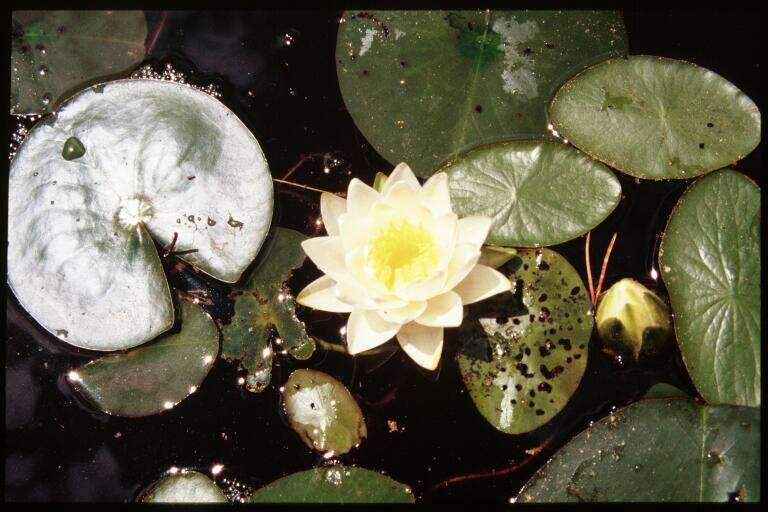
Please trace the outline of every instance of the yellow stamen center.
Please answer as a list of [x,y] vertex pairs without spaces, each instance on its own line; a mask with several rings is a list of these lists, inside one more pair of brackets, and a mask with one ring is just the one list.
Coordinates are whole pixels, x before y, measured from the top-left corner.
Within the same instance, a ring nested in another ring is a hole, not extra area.
[[396,283],[407,283],[417,279],[429,277],[439,260],[438,248],[433,237],[421,224],[415,225],[406,220],[393,220],[378,231],[370,240],[367,247],[367,263],[377,280],[386,286],[388,290],[392,289]]

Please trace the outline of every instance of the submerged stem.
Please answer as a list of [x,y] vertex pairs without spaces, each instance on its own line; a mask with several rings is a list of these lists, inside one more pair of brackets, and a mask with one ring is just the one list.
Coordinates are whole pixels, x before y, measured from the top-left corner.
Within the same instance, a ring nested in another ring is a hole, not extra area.
[[327,193],[336,195],[340,195],[340,194],[309,186],[289,181],[281,179],[273,178],[273,181],[277,183],[288,185],[316,192],[323,193]]
[[617,238],[618,233],[614,233],[609,244],[604,257],[598,282],[598,284],[593,301],[593,306],[597,300],[601,293],[604,282],[605,275],[608,264],[613,248],[615,242]]
[[590,300],[593,305],[595,302],[595,297],[593,279],[591,267],[590,254],[590,247],[591,231],[586,233],[585,252],[585,262],[588,281]]

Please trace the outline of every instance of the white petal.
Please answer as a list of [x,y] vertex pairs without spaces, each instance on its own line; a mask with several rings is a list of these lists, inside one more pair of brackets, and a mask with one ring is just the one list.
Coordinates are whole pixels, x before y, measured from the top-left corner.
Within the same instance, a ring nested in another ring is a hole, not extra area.
[[463,317],[463,312],[462,299],[457,293],[450,291],[432,298],[428,302],[426,310],[416,320],[419,324],[434,327],[456,327],[461,324]]
[[344,213],[338,219],[338,224],[342,241],[346,251],[351,251],[365,244],[370,236],[371,228],[371,216],[355,216],[349,213]]
[[427,307],[427,301],[415,301],[405,304],[404,306],[392,308],[382,308],[377,310],[377,313],[385,320],[397,323],[404,324],[412,321],[424,313]]
[[433,370],[438,366],[443,346],[443,327],[430,327],[421,325],[415,322],[412,322],[402,327],[397,335],[398,341],[405,352],[419,365],[429,370]]
[[444,270],[440,270],[431,276],[425,279],[418,279],[403,285],[396,286],[395,295],[403,300],[416,301],[427,300],[439,294],[445,287],[447,272]]
[[447,291],[452,289],[465,278],[476,264],[481,254],[479,250],[470,244],[462,244],[456,246],[447,268],[448,277],[443,291]]
[[448,213],[435,218],[431,228],[432,234],[441,251],[441,256],[437,268],[442,270],[447,267],[455,250],[458,237],[458,216],[452,213]]
[[419,206],[419,187],[405,181],[400,181],[388,189],[384,196],[386,203],[399,210],[407,212]]
[[509,279],[498,271],[484,265],[476,265],[463,281],[462,281],[453,289],[461,297],[463,304],[470,304],[511,289],[511,283]]
[[322,220],[328,234],[332,236],[336,236],[340,234],[338,219],[340,215],[346,212],[347,206],[346,200],[334,194],[323,192],[320,199],[320,208]]
[[305,240],[301,243],[302,247],[307,255],[321,271],[338,281],[342,279],[348,274],[345,263],[344,256],[344,247],[339,237],[316,237]]
[[443,172],[439,172],[430,177],[423,186],[420,195],[422,205],[430,210],[435,215],[441,215],[452,212],[448,184],[448,178],[447,174]]
[[459,219],[458,224],[458,244],[470,244],[480,249],[486,239],[492,223],[492,218],[481,216],[471,216]]
[[397,165],[391,174],[390,174],[382,188],[381,192],[385,195],[389,192],[395,184],[403,182],[408,184],[417,189],[421,187],[417,179],[408,165],[404,162]]
[[324,311],[343,313],[351,312],[354,308],[349,304],[345,303],[338,299],[336,292],[336,282],[328,276],[322,276],[305,287],[296,297],[296,301],[300,304],[307,307]]
[[355,217],[362,217],[368,215],[372,207],[380,197],[378,192],[357,178],[353,178],[349,184],[347,198],[347,213]]
[[353,355],[377,347],[392,338],[401,329],[401,324],[389,322],[382,319],[379,315],[372,311],[368,311],[354,310],[350,316],[347,325],[347,348],[349,353]]
[[352,278],[339,281],[336,285],[335,290],[336,297],[342,302],[350,304],[356,309],[377,309],[381,306],[370,297],[365,288],[358,283]]

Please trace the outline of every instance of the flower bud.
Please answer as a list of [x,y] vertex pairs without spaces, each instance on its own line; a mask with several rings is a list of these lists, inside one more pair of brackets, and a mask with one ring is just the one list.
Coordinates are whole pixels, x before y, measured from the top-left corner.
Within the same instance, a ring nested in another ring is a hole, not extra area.
[[616,283],[603,295],[598,304],[596,315],[596,323],[599,335],[607,352],[631,357],[635,360],[656,355],[662,352],[668,344],[671,327],[670,314],[667,305],[654,293],[633,279],[625,278]]

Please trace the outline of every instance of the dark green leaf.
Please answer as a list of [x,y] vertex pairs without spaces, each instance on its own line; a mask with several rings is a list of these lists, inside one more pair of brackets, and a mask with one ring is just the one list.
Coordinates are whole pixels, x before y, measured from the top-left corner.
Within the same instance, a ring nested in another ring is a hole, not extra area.
[[144,58],[147,29],[144,13],[140,11],[40,11],[13,11],[13,21],[15,29],[11,55],[11,113],[24,114],[50,111],[60,100],[80,89],[104,79],[129,70]]
[[378,152],[393,164],[406,160],[418,175],[427,177],[448,160],[469,149],[483,144],[516,138],[549,136],[545,108],[555,89],[581,68],[627,51],[626,38],[621,15],[612,11],[483,11],[390,11],[347,11],[339,28],[336,51],[338,78],[344,101],[357,126]]
[[688,178],[724,167],[735,162],[751,152],[760,141],[760,113],[755,103],[732,84],[716,73],[687,62],[651,56],[633,56],[626,59],[613,59],[597,65],[574,77],[557,92],[549,108],[550,117],[557,130],[573,144],[594,157],[621,171],[636,177],[650,179],[673,179]]
[[346,387],[336,379],[322,372],[308,369],[299,369],[292,373],[284,386],[284,401],[285,411],[291,426],[308,446],[319,451],[342,455],[358,445],[367,434],[367,430],[361,409]]
[[578,387],[587,364],[588,348],[593,322],[589,314],[591,306],[583,282],[575,270],[563,257],[551,250],[543,249],[538,255],[533,251],[522,251],[500,270],[508,272],[513,285],[512,294],[502,294],[483,302],[476,321],[465,320],[462,333],[463,343],[457,358],[464,382],[480,413],[497,429],[510,434],[519,434],[533,430],[546,423],[562,409]]
[[669,219],[661,244],[659,260],[662,276],[669,293],[675,330],[683,359],[695,386],[704,399],[711,403],[724,403],[755,406],[760,404],[761,371],[760,366],[761,339],[760,316],[760,189],[745,175],[730,170],[723,170],[697,180],[680,199]]
[[70,382],[91,402],[106,413],[119,416],[137,417],[155,414],[172,408],[196,390],[213,366],[219,347],[218,331],[212,319],[197,305],[181,300],[180,305],[181,330],[177,333],[164,335],[155,341],[130,350],[101,357],[70,373]]
[[284,477],[256,491],[247,501],[251,503],[315,503],[320,504],[341,503],[413,503],[414,499],[411,488],[377,472],[361,468],[335,465],[330,467],[318,468],[300,472]]
[[486,146],[461,156],[442,169],[448,173],[451,201],[454,210],[459,216],[482,215],[495,220],[485,243],[507,246],[544,246],[558,244],[582,235],[602,222],[618,204],[622,188],[610,169],[565,144],[539,141],[514,141]]
[[657,383],[647,391],[643,398],[671,398],[678,397],[687,398],[690,396],[678,388],[672,385],[665,383]]
[[[284,283],[289,277],[292,271],[303,263],[305,256],[300,244],[307,236],[293,230],[277,227],[272,239],[263,251],[263,259],[244,280],[243,284],[235,287],[234,302],[234,315],[231,322],[223,327],[222,357],[240,361],[241,366],[247,371],[246,384],[251,391],[261,392],[271,381],[271,369],[274,350],[285,350],[297,359],[308,359],[314,351],[315,343],[307,334],[304,325],[295,315],[295,299]],[[272,347],[273,338],[276,346]]]
[[755,408],[724,406],[699,406],[692,400],[673,398],[643,400],[610,415],[579,434],[551,458],[524,487],[517,498],[519,502],[613,501],[666,501],[715,502],[760,500],[760,410]]

